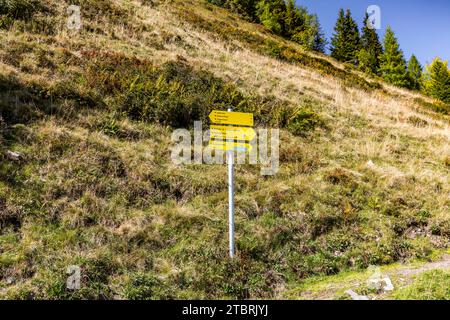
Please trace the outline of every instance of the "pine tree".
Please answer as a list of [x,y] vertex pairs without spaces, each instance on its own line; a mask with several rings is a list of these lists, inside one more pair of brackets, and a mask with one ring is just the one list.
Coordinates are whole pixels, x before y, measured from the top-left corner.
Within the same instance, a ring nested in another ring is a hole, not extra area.
[[448,62],[443,62],[440,58],[436,58],[431,64],[427,66],[426,70],[423,75],[423,92],[428,95],[434,98],[439,99],[444,102],[450,103],[450,72],[448,68]]
[[229,9],[231,10],[229,11],[235,12],[248,19],[249,20],[254,21],[256,18],[256,8],[257,0],[225,0],[225,4],[224,6]]
[[358,69],[370,75],[374,75],[377,71],[376,66],[378,64],[378,60],[376,56],[371,52],[363,48],[359,51],[358,56]]
[[233,12],[237,13],[243,17],[251,21],[256,21],[256,5],[259,0],[206,0],[215,5],[223,7]]
[[379,69],[380,63],[380,57],[383,53],[383,49],[376,31],[374,28],[369,26],[369,16],[367,12],[364,21],[364,25],[362,29],[361,44],[363,50],[359,55],[359,68],[365,72],[371,74],[377,74]]
[[300,44],[308,49],[324,53],[326,41],[323,33],[321,29],[319,21],[316,15],[310,15],[305,7],[297,7],[294,0],[289,0],[286,6],[285,25],[286,37]]
[[299,32],[301,32],[306,23],[304,16],[300,10],[300,9],[296,7],[295,0],[289,0],[286,6],[285,23],[286,35],[288,38],[292,38],[294,36]]
[[361,41],[357,23],[356,22],[352,17],[351,15],[351,11],[347,9],[346,16],[347,26],[348,30],[347,45],[347,51],[349,54],[349,61],[355,63],[356,65],[357,61],[357,57],[358,53],[361,48]]
[[206,0],[211,3],[221,6],[231,11],[239,14],[243,17],[249,20],[261,23],[273,32],[278,35],[298,43],[308,49],[324,53],[326,44],[326,39],[323,33],[317,15],[311,15],[305,7],[297,7],[294,0]]
[[415,55],[412,55],[409,61],[408,66],[408,74],[410,82],[410,88],[415,90],[419,90],[421,87],[421,80],[423,68],[422,67]]
[[257,11],[256,12],[260,22],[270,30],[276,34],[281,35],[285,35],[285,23],[286,5],[284,0],[260,0],[256,6]]
[[343,9],[340,9],[338,18],[335,26],[334,29],[335,32],[331,40],[331,56],[336,59],[340,61],[345,61],[344,44],[343,46],[345,39],[345,13]]
[[335,32],[332,39],[331,44],[331,56],[335,58],[340,61],[347,62],[356,63],[358,54],[361,48],[360,37],[358,27],[351,15],[350,9],[345,12],[342,8],[339,12],[339,16],[335,28]]
[[384,43],[384,51],[380,58],[380,73],[383,78],[388,82],[397,86],[406,87],[410,85],[406,66],[406,62],[404,58],[402,50],[400,50],[397,38],[396,38],[394,33],[390,27],[388,27],[385,34]]
[[311,49],[318,52],[325,53],[325,46],[326,48],[327,41],[324,34],[322,29],[317,15],[312,15],[310,21],[310,27],[312,31],[311,33],[312,35],[312,45]]

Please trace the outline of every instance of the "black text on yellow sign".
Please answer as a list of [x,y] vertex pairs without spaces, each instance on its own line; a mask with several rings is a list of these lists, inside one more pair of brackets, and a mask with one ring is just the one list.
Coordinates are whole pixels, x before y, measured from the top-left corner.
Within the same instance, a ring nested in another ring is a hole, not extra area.
[[247,142],[251,141],[257,136],[255,131],[252,127],[254,122],[253,118],[253,114],[249,113],[233,112],[215,110],[208,116],[215,125],[211,125],[210,129],[211,139],[209,143],[209,147],[216,150],[231,151],[243,151],[250,152],[252,149],[251,145]]
[[256,133],[253,128],[245,127],[233,127],[229,126],[211,125],[210,130],[211,139],[220,140],[233,140],[248,141],[252,141],[256,137]]
[[215,110],[210,113],[209,117],[212,122],[216,124],[228,125],[245,126],[253,126],[254,123],[253,118],[253,114],[249,113],[233,112],[222,111],[218,110]]

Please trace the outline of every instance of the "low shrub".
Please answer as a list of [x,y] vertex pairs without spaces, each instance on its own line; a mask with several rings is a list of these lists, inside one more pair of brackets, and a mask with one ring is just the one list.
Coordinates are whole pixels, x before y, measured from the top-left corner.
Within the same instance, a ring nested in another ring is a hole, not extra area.
[[407,121],[413,125],[419,127],[424,127],[428,125],[428,122],[425,120],[416,116],[412,116],[408,117]]
[[60,115],[62,117],[72,117],[83,108],[91,108],[97,106],[102,106],[101,100],[93,94],[89,88],[84,92],[73,86],[71,82],[65,81],[58,82],[50,86],[40,83],[30,83],[24,84],[17,82],[13,79],[6,80],[4,91],[0,86],[0,115],[7,124],[22,123],[28,123],[43,117],[46,114]]
[[22,20],[26,20],[31,18],[35,12],[42,10],[43,8],[41,1],[35,0],[0,0],[0,15],[6,15],[14,19]]
[[117,113],[135,120],[140,120],[148,122],[155,122],[178,128],[183,127],[191,127],[194,121],[210,122],[208,116],[213,109],[225,110],[230,107],[235,111],[250,112],[254,113],[257,124],[264,126],[281,127],[291,126],[292,130],[298,134],[304,134],[322,124],[318,115],[311,110],[306,108],[292,109],[291,105],[272,96],[244,95],[235,84],[218,78],[209,72],[195,69],[185,62],[180,60],[168,62],[160,66],[155,66],[149,61],[114,53],[90,52],[83,53],[88,59],[87,71],[83,76],[82,84],[89,87],[95,86],[100,96],[108,96],[114,101],[113,106]]
[[41,1],[35,0],[0,0],[0,29],[8,29],[14,22],[16,20],[27,22],[31,20],[35,13],[40,12],[47,12],[49,9],[43,5]]
[[80,6],[81,12],[83,19],[90,20],[105,19],[109,22],[113,24],[119,24],[128,25],[132,14],[127,8],[117,5],[115,2],[107,0],[66,0],[67,5],[73,5]]
[[441,113],[446,115],[450,114],[450,105],[440,101],[436,101],[432,103],[426,101],[422,98],[416,98],[415,97],[414,102],[426,108],[435,112]]
[[126,299],[135,300],[154,300],[169,299],[173,298],[169,291],[164,285],[163,281],[151,274],[141,273],[137,273],[132,275],[131,275],[129,280],[124,287],[123,294]]
[[308,108],[300,108],[294,111],[288,122],[288,128],[294,135],[303,136],[312,131],[319,126],[323,126],[323,120],[319,117],[317,113]]
[[194,120],[207,121],[209,113],[214,109],[225,109],[230,106],[237,108],[246,100],[238,91],[236,87],[215,78],[209,73],[203,71],[195,72],[186,64],[170,62],[166,64],[159,70],[152,69],[153,72],[137,75],[123,94],[123,98],[118,109],[134,119],[159,122],[174,127],[188,127],[192,125]]

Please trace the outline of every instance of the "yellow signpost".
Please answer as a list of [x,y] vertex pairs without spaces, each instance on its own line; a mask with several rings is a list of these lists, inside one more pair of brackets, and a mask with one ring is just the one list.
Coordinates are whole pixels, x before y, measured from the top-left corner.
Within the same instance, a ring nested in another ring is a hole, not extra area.
[[252,127],[254,123],[253,114],[249,113],[232,112],[229,108],[228,111],[213,110],[209,116],[210,120],[216,125],[211,125],[210,130],[211,139],[209,142],[209,147],[215,150],[220,150],[227,151],[228,175],[229,203],[229,252],[230,258],[234,258],[234,252],[235,248],[234,241],[234,166],[233,164],[235,151],[252,152],[252,147],[248,142],[252,141],[256,136],[256,132]]
[[250,144],[246,143],[236,142],[232,142],[217,140],[210,140],[209,143],[209,147],[210,147],[216,150],[231,151],[246,151],[250,152],[252,151],[252,147]]
[[222,111],[218,110],[215,110],[210,113],[209,117],[212,122],[218,124],[226,125],[247,126],[253,126],[253,114],[249,113],[233,112]]
[[243,127],[219,126],[221,125],[211,125],[210,129],[211,139],[229,140],[252,141],[256,137],[256,133],[253,128]]

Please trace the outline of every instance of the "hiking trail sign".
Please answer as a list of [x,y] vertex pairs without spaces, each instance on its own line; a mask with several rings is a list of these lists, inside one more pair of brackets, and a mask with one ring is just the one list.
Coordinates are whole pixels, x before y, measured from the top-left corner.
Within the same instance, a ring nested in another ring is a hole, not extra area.
[[224,138],[227,140],[235,140],[252,141],[256,137],[256,133],[253,128],[245,127],[237,127],[227,126],[215,125],[211,125],[210,128],[211,139],[216,139],[223,140]]
[[210,136],[209,147],[215,150],[227,151],[228,174],[229,212],[229,252],[230,258],[234,258],[235,251],[234,228],[234,151],[247,152],[252,151],[252,146],[248,143],[256,137],[256,133],[252,126],[254,125],[253,114],[249,113],[233,112],[230,107],[227,111],[215,110],[210,113],[209,118],[213,124],[210,128]]
[[216,124],[232,125],[241,126],[253,126],[253,114],[249,113],[234,112],[215,110],[210,113],[209,117],[212,122]]
[[231,151],[239,151],[241,152],[252,151],[252,147],[251,145],[247,143],[235,142],[224,141],[218,140],[210,140],[209,145],[209,147],[216,150]]

